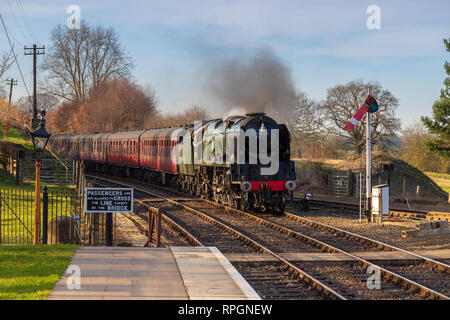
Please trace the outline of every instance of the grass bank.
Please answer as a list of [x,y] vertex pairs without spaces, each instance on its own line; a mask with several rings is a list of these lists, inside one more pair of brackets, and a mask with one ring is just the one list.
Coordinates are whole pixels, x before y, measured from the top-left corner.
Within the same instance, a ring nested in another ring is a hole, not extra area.
[[[13,128],[10,128],[7,133],[7,135],[6,140],[24,146],[26,149],[33,150],[33,145],[31,141],[29,141],[25,140],[22,136],[19,131]],[[0,122],[0,138],[3,139],[3,137],[2,130],[3,126]]]
[[437,173],[431,172],[424,172],[427,176],[431,178],[439,187],[449,194],[450,194],[450,174]]
[[66,269],[74,252],[78,246],[74,245],[50,245],[44,246],[36,245],[16,245],[12,246],[0,246],[0,300],[41,300],[45,299]]

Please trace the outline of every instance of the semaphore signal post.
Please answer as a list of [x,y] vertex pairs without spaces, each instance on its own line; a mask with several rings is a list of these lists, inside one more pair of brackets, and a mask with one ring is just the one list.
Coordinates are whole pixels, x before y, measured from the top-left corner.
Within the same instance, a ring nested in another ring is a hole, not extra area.
[[[365,114],[366,116],[366,176],[365,174],[366,182],[366,191],[365,212],[367,216],[371,211],[371,188],[372,190],[371,181],[371,143],[372,145],[371,136],[371,113],[378,111],[378,104],[375,99],[371,96],[369,91],[366,97],[366,99],[350,120],[349,120],[343,129],[350,133],[360,121]],[[373,222],[374,218],[371,213],[371,221]],[[381,220],[381,215],[379,217]]]

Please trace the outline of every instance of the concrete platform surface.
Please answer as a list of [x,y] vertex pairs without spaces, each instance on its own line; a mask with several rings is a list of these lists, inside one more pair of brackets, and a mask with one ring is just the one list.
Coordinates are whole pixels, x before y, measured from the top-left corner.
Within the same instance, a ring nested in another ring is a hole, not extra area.
[[56,284],[48,298],[50,300],[102,300],[106,299],[135,300],[148,299],[167,300],[171,299],[182,300],[209,299],[227,300],[232,299],[261,299],[257,294],[228,261],[215,247],[176,247],[168,248],[80,247],[75,253],[66,272]]

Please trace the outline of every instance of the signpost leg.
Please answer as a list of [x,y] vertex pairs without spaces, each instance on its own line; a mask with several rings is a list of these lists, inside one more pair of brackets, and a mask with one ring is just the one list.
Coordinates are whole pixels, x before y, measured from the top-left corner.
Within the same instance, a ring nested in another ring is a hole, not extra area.
[[113,246],[113,213],[106,213],[106,245],[109,246]]
[[144,245],[150,247],[151,245],[153,231],[154,221],[154,215],[153,213],[149,208],[148,213],[148,240],[146,244]]

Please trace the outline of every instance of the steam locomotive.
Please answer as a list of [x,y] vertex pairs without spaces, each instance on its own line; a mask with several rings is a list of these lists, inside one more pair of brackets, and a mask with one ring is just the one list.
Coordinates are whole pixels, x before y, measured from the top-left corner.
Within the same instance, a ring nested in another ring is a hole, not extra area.
[[81,135],[56,135],[51,137],[49,144],[52,149],[66,159],[84,160],[87,170],[112,175],[132,178],[155,184],[161,184],[233,207],[244,210],[253,209],[278,213],[284,212],[286,200],[290,191],[295,190],[295,165],[290,159],[290,134],[286,126],[277,122],[263,113],[249,113],[244,116],[235,116],[224,119],[207,120],[174,128],[158,128],[146,130],[111,133],[101,133]]

